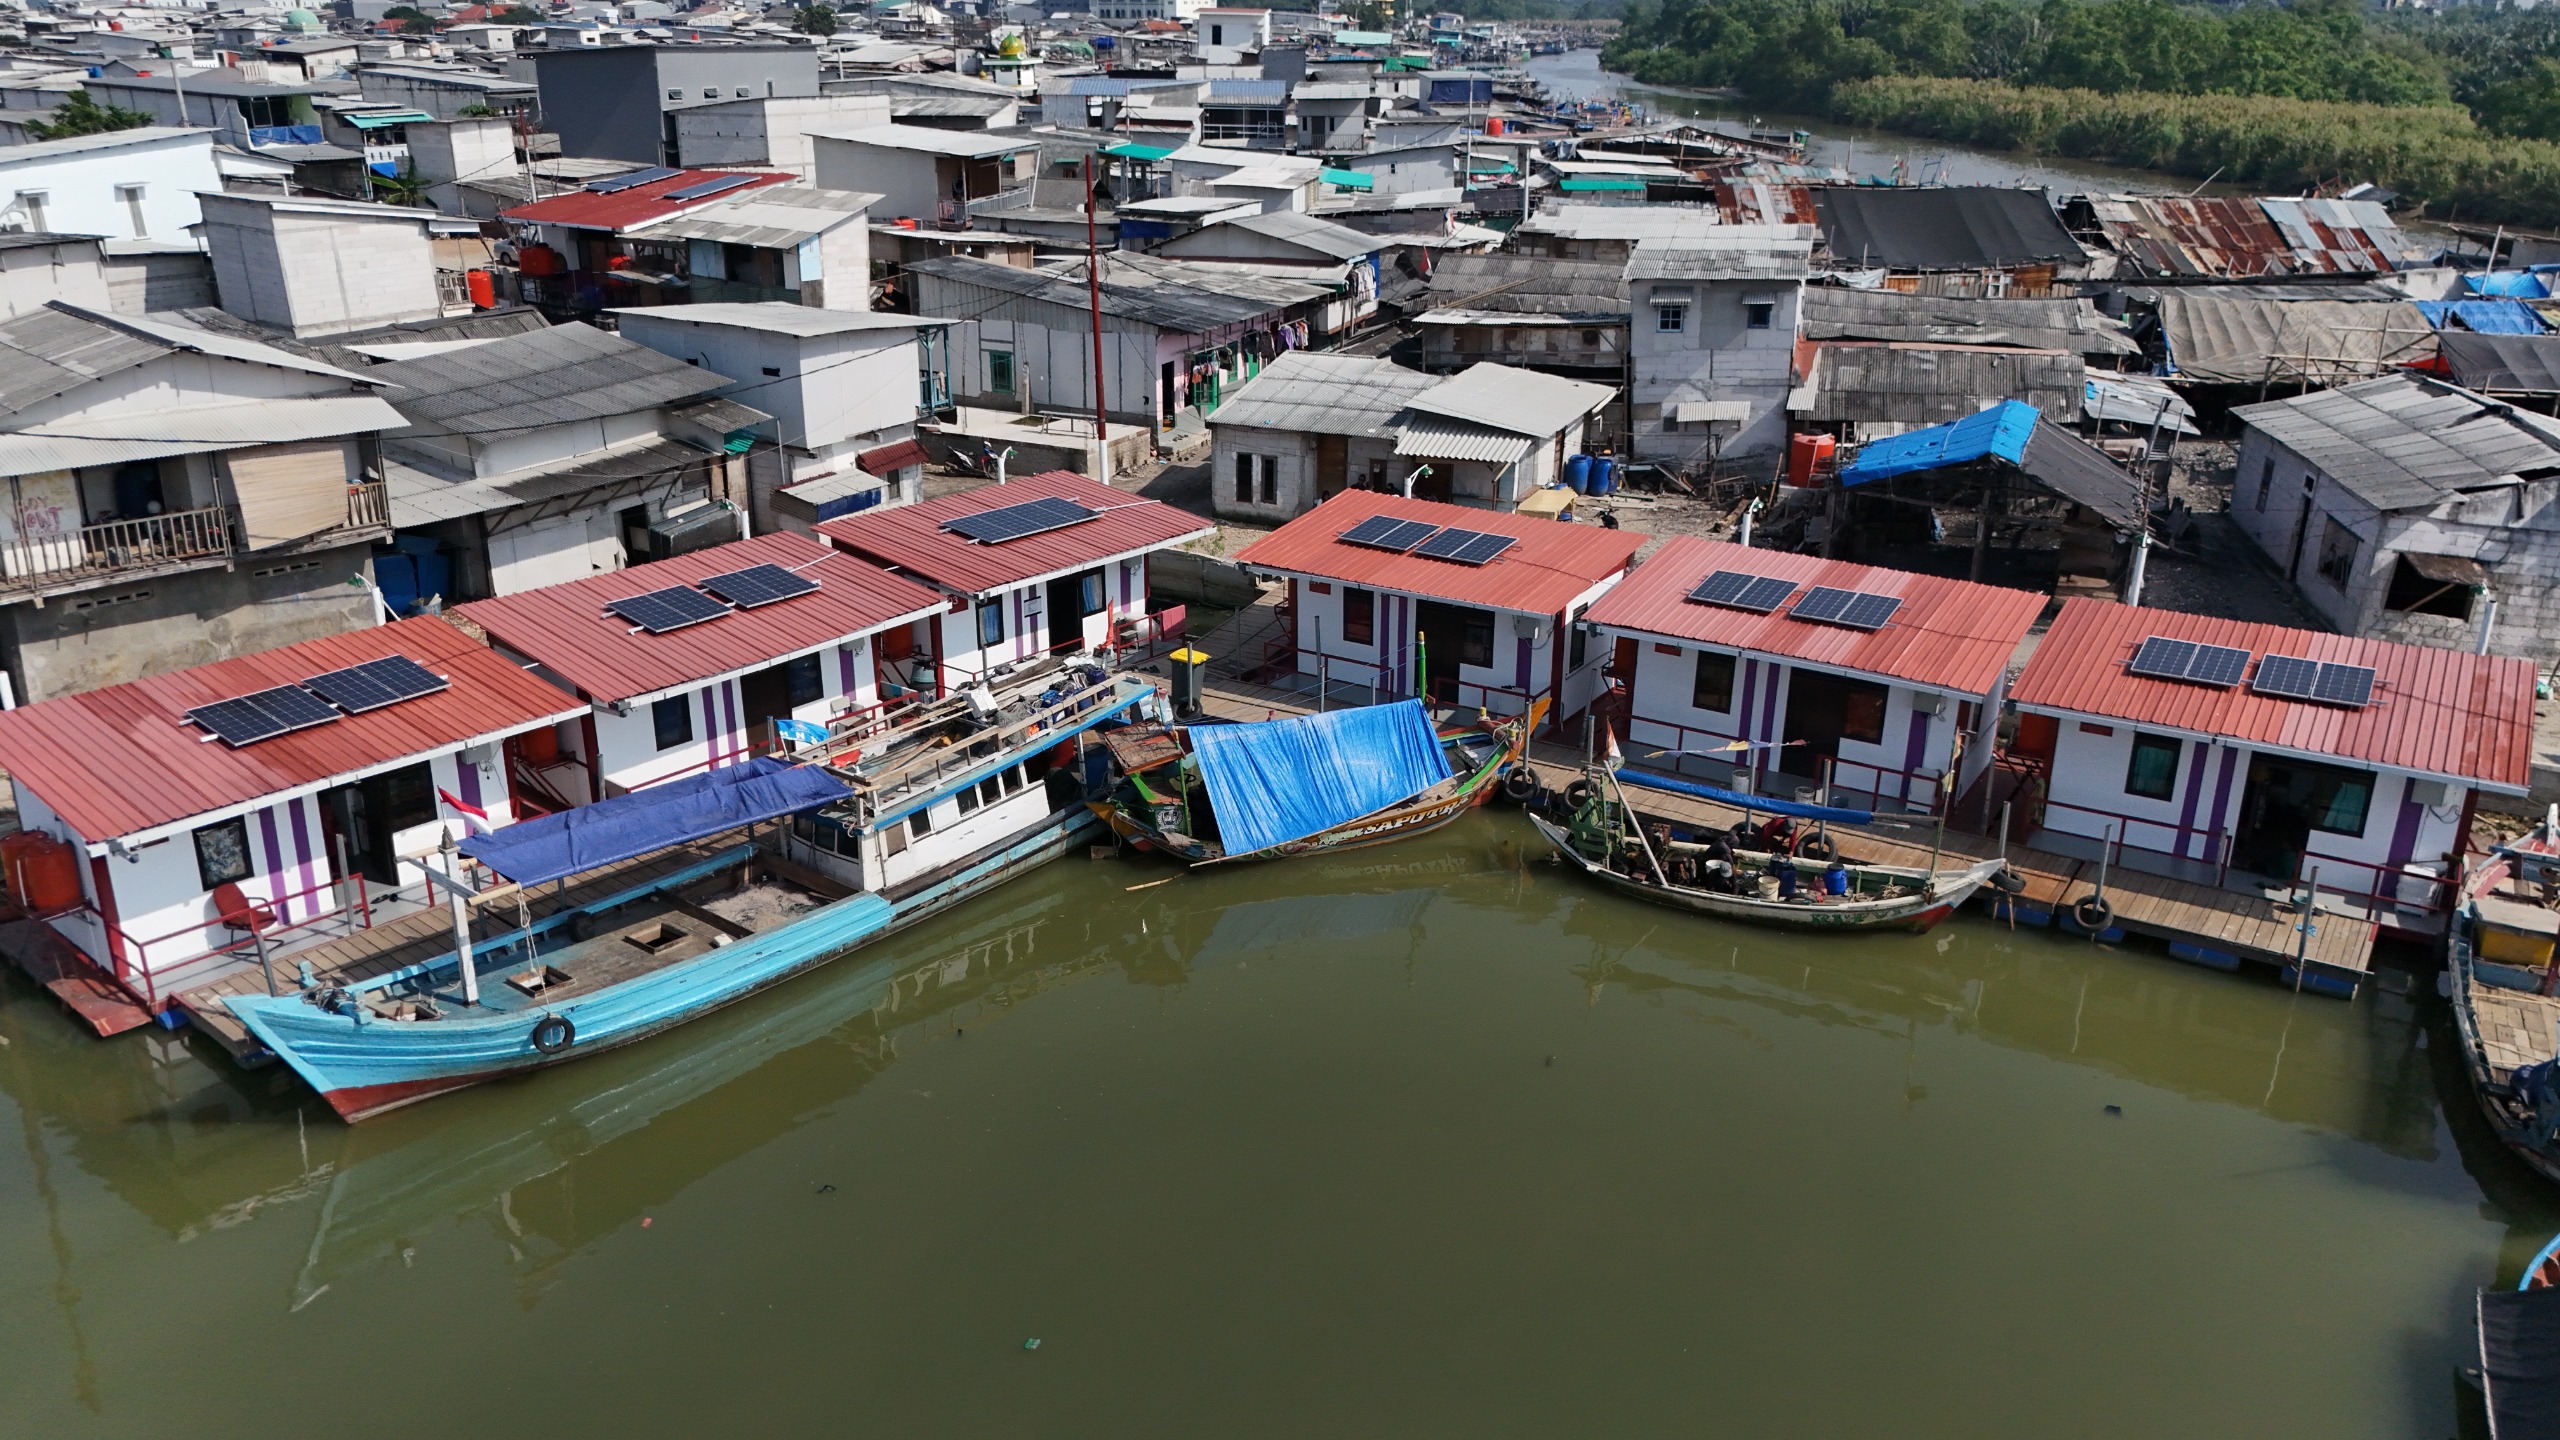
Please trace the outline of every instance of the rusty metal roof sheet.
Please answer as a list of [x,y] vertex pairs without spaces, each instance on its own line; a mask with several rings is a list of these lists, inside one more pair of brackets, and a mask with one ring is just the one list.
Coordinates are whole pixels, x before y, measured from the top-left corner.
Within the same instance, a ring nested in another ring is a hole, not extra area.
[[[1529,614],[1557,615],[1594,584],[1625,570],[1649,537],[1633,532],[1515,515],[1364,490],[1346,490],[1238,553],[1238,562],[1257,569]],[[1469,566],[1341,543],[1338,536],[1368,517],[1380,514],[1508,536],[1518,542],[1485,566]]]
[[2315,273],[2356,274],[2390,272],[2418,259],[2382,206],[2369,201],[2124,195],[2090,198],[2089,210],[2110,244],[2141,273],[2236,278]]
[[[1196,516],[1068,472],[1054,470],[894,509],[868,511],[823,522],[816,528],[837,546],[955,593],[979,595],[1176,545],[1214,533],[1214,526]],[[948,520],[1047,497],[1063,498],[1103,512],[1094,520],[996,545],[979,544],[941,527]]]
[[[458,612],[487,631],[494,641],[551,669],[595,703],[622,701],[766,666],[944,609],[941,595],[796,532],[778,531],[621,571],[463,605]],[[760,565],[772,564],[818,582],[818,591],[661,634],[635,633],[629,621],[605,612],[607,602]]]
[[[573,699],[500,657],[441,619],[421,617],[0,711],[0,767],[93,844],[331,783],[581,714]],[[396,654],[411,658],[452,682],[444,691],[234,749],[187,724],[187,710]]]
[[[1837,560],[1758,549],[1696,537],[1675,537],[1589,610],[1591,624],[1753,654],[1774,655],[1822,667],[1976,696],[1989,694],[2047,601],[2039,594]],[[1824,586],[1896,597],[1902,602],[1886,626],[1870,632],[1796,619],[1783,608],[1764,616],[1686,599],[1706,576],[1724,569],[1794,581],[1799,587]]]
[[[2391,767],[2523,794],[2530,778],[2535,674],[2530,661],[2221,619],[2076,598],[2068,600],[2010,693],[2022,708],[2111,719],[2316,758]],[[2245,682],[2223,690],[2129,674],[2124,667],[2143,639],[2155,635],[2249,650],[2256,659],[2271,653],[2370,667],[2376,672],[2373,703],[2353,710],[2259,695]]]

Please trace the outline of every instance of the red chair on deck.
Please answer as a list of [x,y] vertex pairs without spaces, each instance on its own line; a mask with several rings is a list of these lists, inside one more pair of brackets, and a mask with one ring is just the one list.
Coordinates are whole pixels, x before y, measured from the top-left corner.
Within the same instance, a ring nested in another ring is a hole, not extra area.
[[272,928],[277,923],[273,911],[262,903],[249,899],[236,882],[223,882],[212,893],[219,922],[229,929],[257,934]]

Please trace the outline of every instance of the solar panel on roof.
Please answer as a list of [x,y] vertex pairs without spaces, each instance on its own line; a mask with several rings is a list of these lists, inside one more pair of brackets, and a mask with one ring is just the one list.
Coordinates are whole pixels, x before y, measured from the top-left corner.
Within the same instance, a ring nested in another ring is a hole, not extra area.
[[588,182],[584,188],[590,193],[610,194],[675,177],[683,172],[657,166],[621,175]]
[[350,714],[362,713],[447,689],[450,683],[408,656],[393,656],[316,676],[304,682],[304,688]]
[[1517,542],[1510,537],[1451,526],[1440,531],[1414,550],[1415,555],[1469,565],[1484,565]]
[[1815,587],[1794,605],[1790,612],[1794,618],[1820,622],[1835,622],[1856,596],[1856,592],[1832,587]]
[[188,710],[188,720],[235,748],[335,720],[339,713],[305,690],[295,686],[282,686]]
[[998,544],[1079,524],[1098,518],[1102,512],[1062,498],[1048,497],[945,520],[940,527],[982,544]]
[[1901,598],[1866,592],[1856,593],[1834,622],[1846,627],[1870,631],[1882,628],[1899,608]]
[[2185,677],[2188,681],[2216,688],[2227,688],[2237,684],[2247,669],[2250,653],[2247,649],[2210,645],[2199,645]]
[[731,612],[726,605],[698,591],[683,587],[671,587],[607,602],[604,609],[619,615],[652,634],[661,634],[718,618]]
[[2320,667],[2312,698],[2318,702],[2350,708],[2361,708],[2370,702],[2376,671],[2371,667],[2323,662]]
[[2161,636],[2152,636],[2144,640],[2127,666],[2128,673],[2154,678],[2184,679],[2198,648],[2195,643]]
[[2257,693],[2288,699],[2310,699],[2314,693],[2321,667],[2316,662],[2300,657],[2270,654],[2260,659],[2251,687]]
[[1337,537],[1340,542],[1402,554],[1410,551],[1440,529],[1429,523],[1376,514],[1363,520]]
[[668,200],[689,200],[707,197],[753,183],[757,177],[745,175],[727,175],[697,183],[666,194],[660,198]]
[[808,594],[820,589],[817,582],[775,564],[762,564],[739,571],[708,577],[699,582],[700,588],[740,609],[751,609]]
[[1690,593],[1690,600],[1763,614],[1770,613],[1784,603],[1795,587],[1794,581],[1736,571],[1716,571]]

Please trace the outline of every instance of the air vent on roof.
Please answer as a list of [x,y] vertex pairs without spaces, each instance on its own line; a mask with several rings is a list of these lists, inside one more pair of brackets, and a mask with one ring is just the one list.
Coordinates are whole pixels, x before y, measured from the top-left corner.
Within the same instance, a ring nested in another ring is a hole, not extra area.
[[1414,549],[1416,555],[1471,566],[1481,566],[1490,562],[1517,542],[1513,537],[1452,527],[1440,531]]
[[1063,498],[1049,497],[946,520],[940,527],[982,544],[999,544],[1072,526],[1098,518],[1101,512]]
[[2159,636],[2147,637],[2127,665],[2128,673],[2154,678],[2180,680],[2216,688],[2228,688],[2237,684],[2247,667],[2250,652],[2246,649],[2205,644]]
[[611,194],[679,176],[683,171],[659,167],[652,167],[622,175],[591,181],[584,187],[589,193]]
[[340,713],[298,686],[282,686],[188,710],[188,720],[235,748],[336,720]]
[[1439,526],[1385,515],[1375,515],[1363,520],[1337,537],[1342,543],[1405,554],[1439,531]]
[[1689,600],[1761,614],[1773,613],[1795,591],[1796,582],[1775,577],[1757,576],[1746,572],[1718,570],[1689,593]]
[[305,688],[350,714],[359,714],[448,689],[450,682],[407,656],[393,656],[316,676],[304,682]]
[[2375,672],[2371,667],[2313,661],[2302,657],[2270,655],[2260,660],[2251,688],[2258,693],[2288,699],[2304,700],[2348,708],[2361,708],[2370,702]]
[[698,583],[702,589],[740,609],[751,609],[808,594],[819,589],[819,583],[774,564],[762,564],[739,571],[708,577]]
[[680,201],[706,198],[753,183],[756,177],[745,175],[727,175],[700,182],[666,194],[661,198],[673,201]]
[[671,587],[607,602],[604,608],[653,634],[661,634],[722,617],[730,613],[726,605],[698,591],[682,587]]
[[1898,597],[1827,587],[1814,587],[1789,611],[1793,618],[1870,631],[1879,629],[1891,619],[1902,601]]

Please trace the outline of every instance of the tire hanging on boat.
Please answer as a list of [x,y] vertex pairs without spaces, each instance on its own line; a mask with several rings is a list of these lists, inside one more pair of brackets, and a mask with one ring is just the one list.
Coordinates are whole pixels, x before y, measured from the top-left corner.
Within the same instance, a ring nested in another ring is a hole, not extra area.
[[575,1025],[566,1016],[546,1015],[533,1028],[530,1038],[533,1048],[539,1053],[547,1055],[559,1054],[573,1043],[575,1036]]
[[2027,887],[2027,883],[2023,876],[2011,868],[2003,868],[1992,876],[1988,883],[1992,888],[2005,894],[2016,895],[2023,894]]
[[1827,862],[1839,857],[1838,845],[1825,834],[1817,834],[1799,841],[1794,853],[1803,858]]
[[2094,893],[2076,902],[2071,911],[2073,921],[2083,929],[2093,932],[2103,932],[2112,924],[2113,908],[2104,898]]
[[1588,780],[1579,779],[1570,783],[1562,793],[1562,803],[1566,813],[1578,813],[1591,798],[1592,788]]

